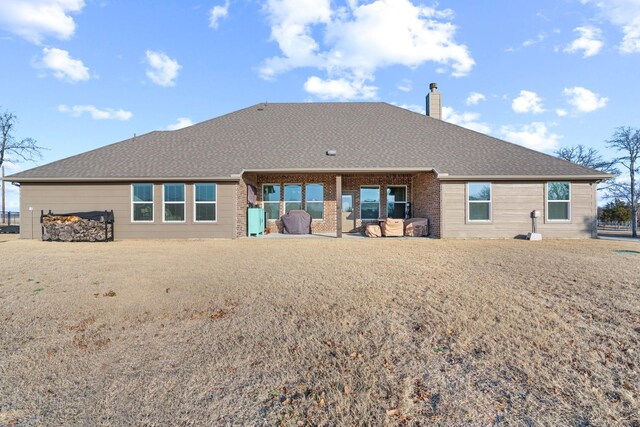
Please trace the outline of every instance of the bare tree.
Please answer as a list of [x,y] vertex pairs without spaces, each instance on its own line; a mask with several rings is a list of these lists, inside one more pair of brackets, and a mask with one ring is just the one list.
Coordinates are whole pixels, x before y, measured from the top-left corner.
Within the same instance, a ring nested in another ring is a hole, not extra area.
[[609,160],[605,160],[595,148],[589,147],[580,144],[575,146],[562,148],[556,151],[555,153],[557,157],[579,165],[609,173],[616,174],[620,172],[615,168],[618,159]]
[[6,110],[0,114],[0,168],[6,159],[11,155],[11,160],[15,162],[24,161],[33,161],[41,157],[41,152],[44,148],[37,145],[36,139],[28,138],[17,140],[13,135],[13,131],[17,121],[16,115]]
[[640,172],[640,130],[629,127],[618,127],[612,138],[606,142],[608,147],[612,148],[623,154],[617,158],[617,163],[629,171],[630,182],[614,182],[608,189],[608,197],[615,199],[621,199],[626,201],[631,207],[632,237],[637,237],[638,206],[639,202],[640,187],[636,181],[635,175]]

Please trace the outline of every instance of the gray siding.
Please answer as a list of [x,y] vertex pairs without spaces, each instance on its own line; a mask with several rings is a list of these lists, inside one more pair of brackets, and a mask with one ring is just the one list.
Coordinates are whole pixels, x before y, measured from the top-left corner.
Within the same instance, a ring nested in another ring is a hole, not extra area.
[[541,211],[541,216],[538,220],[538,230],[544,238],[587,238],[594,237],[595,218],[597,214],[596,193],[596,184],[587,182],[571,182],[571,220],[564,222],[550,222],[545,220],[546,198],[545,182],[492,182],[492,221],[487,223],[467,222],[466,182],[442,182],[441,199],[442,212],[441,233],[442,238],[512,238],[519,235],[526,235],[531,229],[530,212],[535,209]]
[[[66,183],[60,184],[39,184],[23,183],[20,188],[21,220],[20,238],[41,238],[41,231],[39,220],[41,210],[59,213],[86,211],[113,210],[115,218],[115,239],[141,239],[150,238],[171,239],[194,238],[232,238],[236,236],[236,182],[217,182],[217,223],[194,223],[193,183],[186,182],[186,221],[182,223],[163,223],[162,200],[162,183],[154,183],[154,223],[134,223],[131,219],[131,183],[79,184]],[[28,208],[33,207],[33,219]]]

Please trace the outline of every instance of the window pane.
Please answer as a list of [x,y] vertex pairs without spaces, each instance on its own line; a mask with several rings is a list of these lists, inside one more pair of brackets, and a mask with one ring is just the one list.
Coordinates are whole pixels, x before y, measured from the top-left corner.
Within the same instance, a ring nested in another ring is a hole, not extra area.
[[377,203],[370,203],[364,202],[366,203],[361,203],[361,219],[378,219],[379,217],[379,204]]
[[397,202],[406,202],[406,187],[387,187],[387,201],[388,203]]
[[216,184],[195,184],[195,198],[196,202],[212,202],[216,201]]
[[379,203],[380,199],[380,192],[378,187],[361,187],[360,193],[360,197],[361,203],[374,202]]
[[568,201],[570,198],[570,184],[567,182],[550,182],[547,187],[548,191],[548,200],[559,200]]
[[284,187],[284,200],[287,201],[300,201],[302,200],[301,191],[301,185],[297,184],[286,184]]
[[350,196],[343,195],[342,198],[342,211],[345,212],[352,212],[353,210],[352,202],[353,198],[349,195]]
[[215,204],[209,203],[205,204],[201,203],[196,205],[196,221],[216,221],[215,214]]
[[153,221],[153,203],[134,203],[133,206],[133,221]]
[[490,203],[469,203],[469,220],[490,220]]
[[278,203],[263,203],[264,207],[267,218],[268,219],[279,219],[280,215],[279,208],[280,210],[280,204]]
[[306,206],[306,210],[310,215],[312,219],[323,219],[323,203],[321,202],[308,202]]
[[569,220],[569,202],[548,202],[548,220]]
[[491,187],[490,183],[468,183],[468,200],[475,201],[491,201]]
[[406,204],[404,203],[388,203],[387,206],[387,216],[390,218],[401,218],[401,219],[405,217],[405,208]]
[[164,184],[164,202],[176,202],[180,201],[180,202],[184,201],[184,184]]
[[307,202],[318,201],[324,201],[323,194],[323,184],[306,184],[306,195],[305,197]]
[[302,203],[300,202],[285,202],[285,213],[287,213],[292,210],[302,210]]
[[184,221],[184,204],[180,203],[181,204],[173,204],[165,204],[165,221]]
[[133,202],[153,202],[153,184],[133,184]]
[[263,201],[280,201],[280,185],[264,185],[263,188]]

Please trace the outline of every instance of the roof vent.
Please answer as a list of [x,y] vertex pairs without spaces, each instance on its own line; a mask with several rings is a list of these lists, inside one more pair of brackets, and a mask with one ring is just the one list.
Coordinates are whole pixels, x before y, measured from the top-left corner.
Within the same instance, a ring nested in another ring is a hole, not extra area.
[[337,152],[335,149],[330,149],[326,151],[326,155],[329,156],[336,156]]

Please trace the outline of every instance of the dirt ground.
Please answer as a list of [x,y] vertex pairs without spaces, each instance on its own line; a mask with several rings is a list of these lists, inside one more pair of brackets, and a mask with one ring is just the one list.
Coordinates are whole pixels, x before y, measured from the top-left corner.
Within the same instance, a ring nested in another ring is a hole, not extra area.
[[640,251],[638,243],[591,240],[547,240],[540,242],[511,240],[351,239],[262,239],[171,241],[119,241],[111,243],[52,243],[20,240],[0,235],[0,425],[300,425],[575,426],[640,426],[640,253],[620,253],[616,250]]

